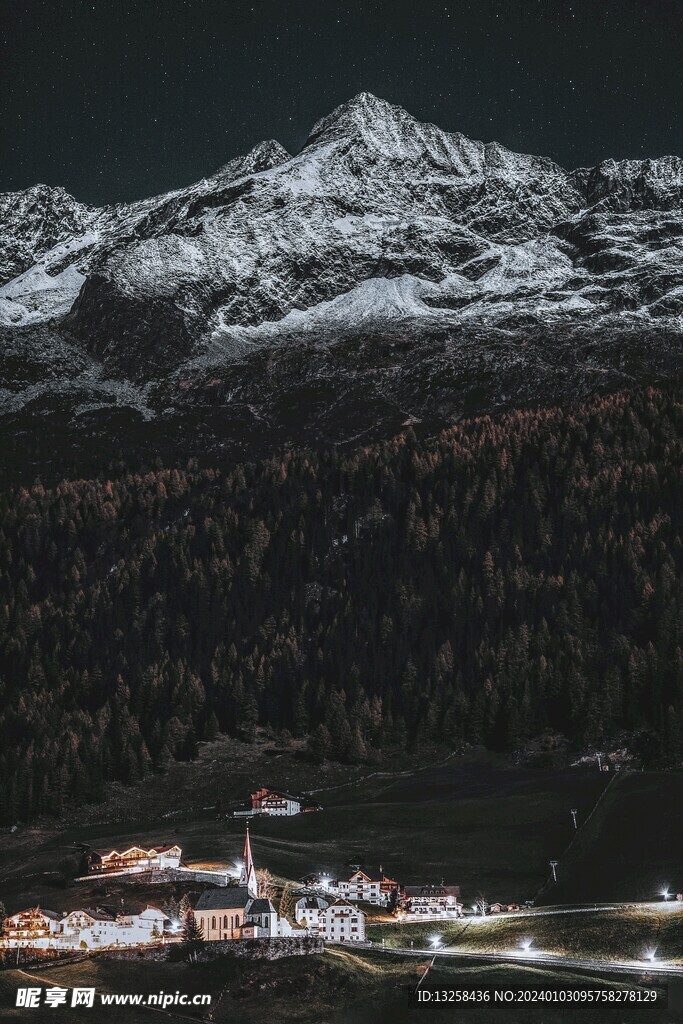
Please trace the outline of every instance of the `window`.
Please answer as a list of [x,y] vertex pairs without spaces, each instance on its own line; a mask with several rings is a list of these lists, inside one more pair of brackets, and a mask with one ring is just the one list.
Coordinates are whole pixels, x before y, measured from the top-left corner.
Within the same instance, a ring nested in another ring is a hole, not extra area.
[[211,928],[214,929],[216,928],[216,917],[214,916],[212,916],[211,923]]
[[223,926],[226,930],[228,926],[228,919],[227,915],[224,915],[224,916]]

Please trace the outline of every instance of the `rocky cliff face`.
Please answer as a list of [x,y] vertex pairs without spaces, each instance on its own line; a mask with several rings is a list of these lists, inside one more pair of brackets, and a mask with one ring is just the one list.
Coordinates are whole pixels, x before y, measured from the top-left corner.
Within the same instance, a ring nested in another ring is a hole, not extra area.
[[64,240],[81,238],[98,218],[98,211],[80,204],[61,188],[54,188],[44,185],[36,185],[23,192],[0,193],[0,285],[6,283],[38,263],[47,253]]
[[680,372],[680,341],[683,330],[683,160],[613,161],[568,173],[549,160],[515,153],[417,122],[405,111],[364,92],[316,124],[300,154],[291,157],[277,142],[266,142],[190,187],[134,204],[91,210],[59,190],[42,186],[1,197],[0,318],[5,364],[4,409],[14,413],[60,399],[73,416],[112,406],[136,408],[146,418],[182,416],[189,408],[278,429],[310,428],[316,436],[347,436],[391,428],[408,419],[448,420],[466,411],[507,403],[582,394],[593,387],[671,378]]

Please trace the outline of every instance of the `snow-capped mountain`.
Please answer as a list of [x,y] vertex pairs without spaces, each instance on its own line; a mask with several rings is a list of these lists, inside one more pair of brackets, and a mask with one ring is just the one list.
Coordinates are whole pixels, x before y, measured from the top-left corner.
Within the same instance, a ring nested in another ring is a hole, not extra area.
[[135,408],[147,419],[193,408],[277,426],[298,424],[345,436],[375,425],[430,418],[448,420],[465,410],[572,394],[636,380],[663,380],[679,373],[683,314],[683,160],[605,161],[597,167],[568,172],[547,159],[514,153],[418,122],[402,109],[364,92],[317,123],[300,153],[291,157],[276,141],[264,142],[196,184],[149,200],[97,210],[81,205],[60,189],[41,186],[0,196],[0,321],[5,370],[0,402],[11,413],[59,399],[71,418],[110,406]]

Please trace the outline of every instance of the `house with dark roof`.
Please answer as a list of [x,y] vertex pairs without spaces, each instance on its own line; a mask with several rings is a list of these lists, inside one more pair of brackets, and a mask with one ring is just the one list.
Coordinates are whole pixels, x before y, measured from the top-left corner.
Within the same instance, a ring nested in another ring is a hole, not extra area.
[[459,901],[460,887],[456,885],[447,885],[442,882],[438,884],[408,885],[403,888],[399,903],[400,909],[407,914],[420,914],[433,917],[440,916],[462,916],[462,906]]
[[149,848],[138,845],[133,845],[127,848],[108,850],[96,849],[86,845],[82,846],[89,874],[118,873],[134,873],[157,870],[165,868],[177,868],[181,865],[182,850],[178,844],[160,844]]
[[256,815],[277,816],[291,816],[306,812],[320,810],[320,805],[301,795],[281,790],[277,790],[262,786],[250,795],[250,800],[243,803],[234,808],[231,814],[235,817],[251,817]]
[[319,916],[323,910],[327,909],[329,902],[320,896],[312,895],[304,895],[295,903],[295,917],[296,923],[303,927],[316,931],[319,923]]
[[204,939],[210,941],[237,939],[241,937],[241,929],[245,922],[246,907],[254,900],[253,894],[243,885],[207,890],[201,894],[195,908],[195,917],[202,930]]
[[46,948],[51,945],[53,937],[58,930],[61,919],[60,915],[52,911],[34,907],[7,917],[3,923],[2,934],[4,943],[12,947],[25,947]]

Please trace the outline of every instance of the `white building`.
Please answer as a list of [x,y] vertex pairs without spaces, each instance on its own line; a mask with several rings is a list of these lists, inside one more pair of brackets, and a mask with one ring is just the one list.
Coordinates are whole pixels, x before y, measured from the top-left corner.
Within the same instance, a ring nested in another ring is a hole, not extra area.
[[272,902],[265,898],[257,898],[251,900],[245,909],[245,923],[242,930],[244,938],[251,925],[257,929],[255,936],[269,938],[288,936],[292,934],[292,929],[287,919],[278,915]]
[[291,794],[262,787],[250,795],[250,805],[236,809],[232,812],[235,817],[251,817],[255,815],[282,816],[292,816],[302,812],[302,805],[301,798]]
[[17,913],[6,918],[3,924],[2,937],[2,946],[14,948],[20,947],[49,948],[54,943],[54,936],[60,924],[60,915],[54,912],[35,907]]
[[141,912],[136,914],[123,915],[118,919],[124,929],[130,929],[129,933],[123,932],[123,938],[127,933],[130,937],[126,940],[128,944],[143,942],[152,942],[161,938],[166,928],[170,927],[170,922],[162,910],[152,906],[146,906]]
[[407,914],[434,917],[441,916],[445,917],[462,916],[462,906],[459,901],[460,886],[446,885],[442,883],[437,885],[431,884],[419,886],[404,886],[399,906]]
[[120,922],[114,916],[107,912],[99,910],[76,910],[63,917],[54,938],[54,944],[57,948],[70,949],[89,948],[103,948],[118,944],[124,944],[121,939],[123,929]]
[[318,934],[324,941],[333,942],[365,942],[365,915],[361,910],[345,900],[338,899],[319,914]]
[[37,908],[19,913],[6,920],[3,929],[2,945],[10,948],[23,947],[64,949],[93,949],[144,944],[161,940],[167,920],[165,914],[157,908],[148,906],[140,913],[115,916],[102,908],[77,910],[62,916]]
[[176,844],[148,848],[136,845],[120,850],[105,851],[86,848],[85,853],[89,874],[112,873],[135,873],[173,868],[177,868],[181,865],[182,849]]
[[328,886],[331,892],[340,897],[353,902],[364,901],[374,904],[383,905],[387,903],[387,895],[382,892],[382,880],[372,880],[365,872],[358,870],[352,874],[348,880],[341,880],[331,881]]
[[147,906],[140,913],[120,915],[116,917],[103,910],[77,910],[63,917],[55,937],[57,947],[64,948],[86,948],[91,949],[144,944],[162,940],[168,921],[166,915],[158,908]]
[[318,931],[320,913],[329,907],[329,902],[321,897],[315,896],[304,896],[297,901],[295,905],[295,919],[297,924],[314,932]]

